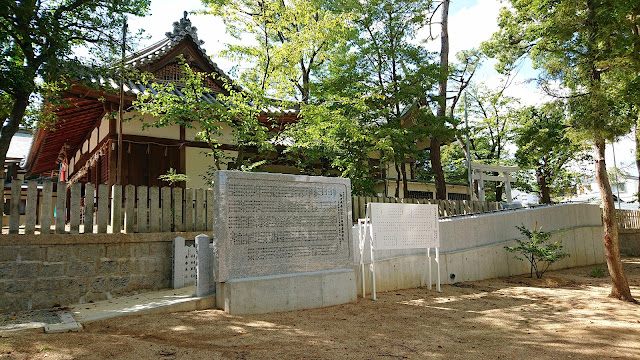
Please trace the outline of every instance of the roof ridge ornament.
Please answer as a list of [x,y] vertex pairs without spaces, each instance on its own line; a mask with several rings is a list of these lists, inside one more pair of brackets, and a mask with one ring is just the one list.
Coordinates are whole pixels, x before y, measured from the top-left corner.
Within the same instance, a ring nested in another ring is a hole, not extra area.
[[194,25],[193,27],[191,21],[187,18],[188,12],[184,10],[184,16],[180,20],[173,23],[173,32],[166,32],[166,37],[173,41],[178,41],[182,39],[185,35],[190,35],[196,43],[196,44],[200,45],[204,44],[204,41],[198,39],[197,33],[197,29]]

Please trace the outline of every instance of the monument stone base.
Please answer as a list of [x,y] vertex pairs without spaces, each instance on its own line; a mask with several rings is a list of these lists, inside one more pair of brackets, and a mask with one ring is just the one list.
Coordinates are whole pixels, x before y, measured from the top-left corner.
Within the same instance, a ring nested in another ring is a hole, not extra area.
[[336,269],[301,273],[234,279],[216,284],[216,296],[217,308],[221,309],[230,314],[256,314],[306,309],[317,308],[357,301],[356,274],[354,269]]

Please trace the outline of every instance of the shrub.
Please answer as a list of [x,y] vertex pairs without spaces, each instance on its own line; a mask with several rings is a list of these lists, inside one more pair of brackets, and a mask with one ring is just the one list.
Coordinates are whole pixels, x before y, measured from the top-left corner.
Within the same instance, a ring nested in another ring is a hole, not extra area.
[[599,278],[604,276],[605,275],[605,271],[600,267],[595,267],[589,271],[589,276],[596,278]]
[[516,255],[515,258],[524,261],[525,259],[530,262],[531,266],[530,271],[530,276],[533,277],[534,270],[538,280],[546,272],[551,264],[566,257],[571,256],[567,253],[560,252],[563,247],[558,241],[552,242],[547,242],[551,236],[551,233],[542,231],[537,229],[537,221],[533,230],[527,229],[524,225],[515,227],[528,239],[524,240],[516,240],[518,246],[513,247],[505,246],[505,249],[510,252],[520,253],[520,256]]

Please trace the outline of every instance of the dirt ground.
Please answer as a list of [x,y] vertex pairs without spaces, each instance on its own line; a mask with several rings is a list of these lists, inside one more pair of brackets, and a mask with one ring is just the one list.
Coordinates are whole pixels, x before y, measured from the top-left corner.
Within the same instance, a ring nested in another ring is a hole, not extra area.
[[[640,359],[640,305],[622,302],[607,297],[610,288],[608,276],[596,278],[587,275],[595,266],[548,272],[541,281],[521,276],[442,286],[442,293],[420,288],[379,294],[379,300],[375,302],[368,297],[355,303],[325,308],[264,315],[234,316],[215,310],[153,315],[128,316],[86,324],[83,333],[44,334],[42,329],[0,334],[0,359],[420,359],[429,357],[447,359],[552,359],[565,358],[588,359]],[[634,295],[640,299],[640,258],[627,258],[625,267]]]

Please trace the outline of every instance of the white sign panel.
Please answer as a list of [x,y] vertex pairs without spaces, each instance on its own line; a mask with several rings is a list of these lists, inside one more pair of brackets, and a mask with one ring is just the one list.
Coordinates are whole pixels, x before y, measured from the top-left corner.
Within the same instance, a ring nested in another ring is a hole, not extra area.
[[373,243],[376,250],[387,249],[432,248],[439,247],[439,238],[438,205],[422,204],[370,203],[370,216],[372,227],[372,231]]

